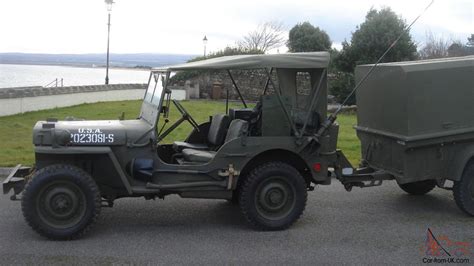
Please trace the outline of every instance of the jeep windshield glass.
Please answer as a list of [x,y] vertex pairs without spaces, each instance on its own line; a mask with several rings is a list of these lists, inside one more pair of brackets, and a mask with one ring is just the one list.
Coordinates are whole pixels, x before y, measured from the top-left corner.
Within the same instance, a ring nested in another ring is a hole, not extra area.
[[163,89],[163,78],[161,74],[162,73],[152,73],[152,76],[148,85],[144,100],[147,102],[157,106],[159,105]]

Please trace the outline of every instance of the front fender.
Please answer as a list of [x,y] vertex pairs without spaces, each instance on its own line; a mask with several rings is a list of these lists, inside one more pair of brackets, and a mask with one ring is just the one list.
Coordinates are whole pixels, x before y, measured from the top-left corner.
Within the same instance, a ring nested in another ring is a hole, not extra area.
[[83,146],[76,146],[62,147],[56,148],[49,146],[35,146],[35,154],[54,155],[79,155],[98,154],[102,154],[107,156],[112,164],[121,181],[126,189],[129,195],[133,194],[130,182],[127,177],[117,158],[110,147],[106,146],[105,147],[99,146],[89,146],[91,147]]

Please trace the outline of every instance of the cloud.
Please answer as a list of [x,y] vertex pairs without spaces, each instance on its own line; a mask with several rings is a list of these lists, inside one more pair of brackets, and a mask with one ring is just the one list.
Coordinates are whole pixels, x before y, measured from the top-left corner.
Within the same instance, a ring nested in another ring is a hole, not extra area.
[[[327,31],[333,41],[338,44],[345,39],[349,39],[356,26],[363,22],[366,13],[372,7],[389,6],[409,22],[424,8],[428,1],[382,0],[336,1],[306,0],[259,0],[223,1],[209,0],[191,1],[117,0],[112,12],[111,51],[118,53],[145,52],[200,54],[203,50],[202,38],[206,35],[209,39],[208,50],[213,51],[232,45],[242,36],[253,29],[261,22],[272,20],[281,20],[290,28],[299,22],[307,21]],[[83,0],[74,2],[62,0],[25,0],[21,1],[0,1],[0,25],[8,25],[0,28],[1,43],[0,52],[95,53],[105,51],[107,15],[105,5],[102,0]],[[412,33],[418,42],[422,42],[426,31],[430,30],[456,39],[465,39],[473,30],[473,0],[437,0],[433,6],[413,28]]]

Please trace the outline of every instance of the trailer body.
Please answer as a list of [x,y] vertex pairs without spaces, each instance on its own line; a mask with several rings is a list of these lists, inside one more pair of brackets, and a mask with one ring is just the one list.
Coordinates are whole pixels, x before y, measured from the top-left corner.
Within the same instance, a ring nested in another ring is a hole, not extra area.
[[[474,56],[465,57],[380,64],[356,93],[358,106],[356,131],[361,143],[362,161],[371,168],[383,170],[394,176],[399,184],[411,183],[429,179],[444,180],[459,180],[467,163],[474,155]],[[371,65],[361,65],[356,68],[356,83],[370,70]]]

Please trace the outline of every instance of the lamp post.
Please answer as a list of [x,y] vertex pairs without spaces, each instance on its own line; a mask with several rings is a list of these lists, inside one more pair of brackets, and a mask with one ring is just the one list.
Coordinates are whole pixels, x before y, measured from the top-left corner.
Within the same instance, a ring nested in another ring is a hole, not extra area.
[[208,40],[206,36],[206,34],[203,39],[204,51],[204,58],[206,55],[206,47]]
[[106,6],[107,6],[108,16],[108,22],[107,26],[108,26],[107,45],[106,65],[106,71],[105,84],[109,84],[109,79],[108,75],[109,69],[109,52],[110,34],[110,29],[111,23],[110,25],[111,16],[112,6],[114,3],[114,1],[112,0],[105,0]]

